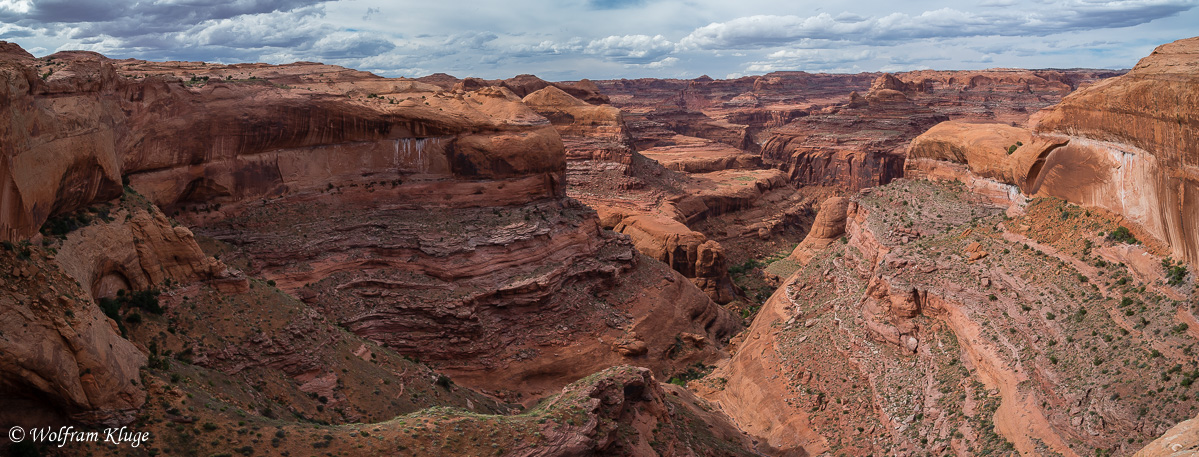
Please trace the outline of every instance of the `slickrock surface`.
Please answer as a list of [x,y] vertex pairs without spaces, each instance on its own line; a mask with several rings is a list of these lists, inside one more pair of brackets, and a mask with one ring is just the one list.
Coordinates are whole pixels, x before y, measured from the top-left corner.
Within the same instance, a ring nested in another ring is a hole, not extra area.
[[611,105],[592,105],[577,98],[555,86],[548,86],[525,96],[522,101],[535,111],[550,120],[558,131],[563,140],[568,159],[577,160],[585,159],[610,161],[628,164],[632,153],[631,142],[619,110]]
[[1133,457],[1190,457],[1199,453],[1199,418],[1193,418],[1182,422],[1172,428],[1160,437],[1152,442],[1136,453]]

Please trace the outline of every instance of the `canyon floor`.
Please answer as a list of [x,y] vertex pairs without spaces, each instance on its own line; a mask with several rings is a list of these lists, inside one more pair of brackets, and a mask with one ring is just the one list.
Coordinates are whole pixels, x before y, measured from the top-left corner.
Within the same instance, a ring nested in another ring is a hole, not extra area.
[[37,58],[12,43],[0,42],[0,145],[0,236],[0,426],[99,429],[124,426],[151,436],[137,447],[99,443],[3,442],[12,455],[470,455],[533,456],[1182,455],[1197,451],[1199,266],[1199,109],[1199,38],[1164,44],[1129,71],[1009,69],[832,75],[784,71],[738,79],[545,81],[529,74],[498,81],[440,75],[400,80],[310,61],[284,65],[118,60],[74,50]]

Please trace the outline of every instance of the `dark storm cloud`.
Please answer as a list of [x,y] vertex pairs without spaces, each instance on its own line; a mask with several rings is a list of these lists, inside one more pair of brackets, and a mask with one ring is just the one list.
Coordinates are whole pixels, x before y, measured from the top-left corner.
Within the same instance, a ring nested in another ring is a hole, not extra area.
[[[211,0],[145,1],[123,0],[93,1],[57,0],[36,0],[28,3],[28,12],[0,9],[0,18],[32,28],[51,31],[65,27],[75,27],[72,37],[80,39],[102,36],[139,41],[132,38],[158,35],[165,45],[172,41],[167,34],[183,32],[209,21],[221,21],[241,17],[271,13],[305,11],[309,14],[321,14],[321,10],[311,6],[325,3],[329,0]],[[296,40],[282,40],[270,45],[287,46],[296,44]]]
[[134,3],[130,1],[89,1],[81,2],[73,0],[41,0],[33,3],[32,8],[25,18],[38,22],[63,23],[105,21],[120,18],[128,14],[129,8]]
[[134,17],[159,23],[184,24],[193,24],[200,21],[215,19],[226,19],[243,15],[295,10],[300,7],[324,3],[330,0],[181,0],[177,1],[97,0],[84,1],[72,0],[35,0],[26,18],[45,23],[104,22],[123,17]]

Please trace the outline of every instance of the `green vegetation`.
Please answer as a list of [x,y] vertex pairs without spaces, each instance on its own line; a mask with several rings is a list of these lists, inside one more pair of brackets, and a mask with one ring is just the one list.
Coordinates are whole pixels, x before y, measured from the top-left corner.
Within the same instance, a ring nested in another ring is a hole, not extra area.
[[1187,265],[1181,261],[1174,261],[1172,258],[1168,257],[1161,262],[1168,285],[1174,286],[1182,284],[1188,273]]
[[697,362],[689,366],[683,371],[677,373],[669,379],[669,383],[685,387],[688,382],[691,381],[700,379],[708,375],[714,370],[715,366],[706,365],[701,362]]
[[1137,239],[1126,226],[1120,226],[1111,232],[1106,238],[1115,242],[1131,244],[1136,244],[1140,242]]
[[107,297],[99,299],[99,306],[105,315],[117,322],[119,329],[124,336],[125,330],[123,320],[135,325],[143,320],[140,314],[135,313],[124,319],[121,319],[121,309],[127,307],[139,309],[154,314],[163,314],[164,310],[159,304],[158,297],[160,292],[154,288],[141,291],[128,293],[124,290],[119,290],[116,297]]
[[40,230],[43,235],[64,238],[73,231],[86,226],[98,219],[106,222],[110,222],[114,220],[109,214],[110,210],[106,207],[90,207],[85,209],[70,213],[59,215],[48,219],[43,225]]
[[751,258],[740,264],[731,266],[727,269],[730,275],[741,275],[754,269],[764,266],[765,264],[757,259]]

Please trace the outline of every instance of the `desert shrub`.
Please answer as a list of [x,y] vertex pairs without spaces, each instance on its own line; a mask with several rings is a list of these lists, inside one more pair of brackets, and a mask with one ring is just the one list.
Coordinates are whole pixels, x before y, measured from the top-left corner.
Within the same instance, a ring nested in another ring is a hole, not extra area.
[[1170,258],[1162,259],[1162,264],[1167,282],[1168,285],[1178,285],[1182,284],[1188,274],[1188,270],[1186,264],[1180,261],[1176,262]]
[[1121,226],[1111,232],[1107,237],[1111,241],[1130,244],[1135,244],[1139,242],[1127,227]]

